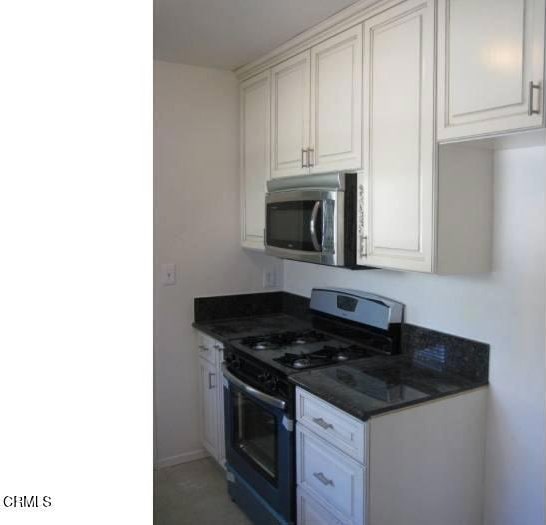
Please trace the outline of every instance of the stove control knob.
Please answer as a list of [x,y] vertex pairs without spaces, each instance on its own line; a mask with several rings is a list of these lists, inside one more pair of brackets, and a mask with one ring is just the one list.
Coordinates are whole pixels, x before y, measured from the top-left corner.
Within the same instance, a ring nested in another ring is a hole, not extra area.
[[277,391],[277,378],[275,377],[270,377],[265,383],[266,388],[269,392],[274,393]]
[[257,378],[259,382],[265,384],[269,382],[271,378],[271,377],[270,373],[266,372],[262,372],[264,373],[259,374]]

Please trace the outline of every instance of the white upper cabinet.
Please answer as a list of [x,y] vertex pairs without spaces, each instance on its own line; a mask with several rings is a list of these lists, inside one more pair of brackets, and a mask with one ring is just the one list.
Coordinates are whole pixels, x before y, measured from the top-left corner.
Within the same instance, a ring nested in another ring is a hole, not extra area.
[[241,203],[242,245],[248,248],[263,249],[263,233],[265,222],[265,201],[266,183],[270,175],[270,72],[266,71],[242,83],[240,89],[241,157]]
[[438,140],[449,140],[543,126],[544,121],[543,94],[544,74],[544,42],[545,0],[439,0],[438,57]]
[[311,173],[323,172],[347,169],[357,169],[361,167],[362,121],[362,25],[358,25],[312,48],[311,53],[311,127],[309,161]]
[[366,130],[364,144],[364,172],[359,181],[360,198],[358,264],[428,272],[432,271],[434,153],[433,122],[434,7],[431,1],[408,0],[368,20],[364,25],[364,126]]
[[272,138],[271,163],[271,177],[299,175],[349,169],[359,169],[362,165],[361,145],[362,141],[362,25],[358,25],[335,36],[283,62],[271,69],[272,87],[272,111],[271,134]]
[[271,69],[272,89],[272,107],[271,136],[272,140],[271,155],[271,176],[275,177],[301,175],[309,172],[307,158],[307,150],[309,146],[310,94],[310,51],[306,51]]

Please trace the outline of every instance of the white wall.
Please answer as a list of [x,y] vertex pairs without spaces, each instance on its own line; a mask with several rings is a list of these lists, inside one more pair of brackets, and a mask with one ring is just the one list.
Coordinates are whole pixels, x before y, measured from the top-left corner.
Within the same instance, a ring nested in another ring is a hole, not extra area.
[[[154,302],[154,348],[155,384],[156,462],[165,464],[187,459],[201,452],[198,411],[197,360],[191,323],[193,319],[193,298],[197,296],[262,290],[262,268],[266,265],[280,267],[280,261],[240,249],[238,148],[239,118],[238,83],[231,72],[156,61],[154,65],[154,213],[155,217],[154,276],[155,289]],[[158,265],[173,262],[178,266],[178,278],[175,286],[161,286],[158,273]]]
[[284,263],[284,290],[307,296],[313,286],[342,286],[366,290],[392,297],[405,302],[408,322],[484,341],[491,345],[490,374],[490,393],[487,431],[485,501],[485,524],[490,525],[544,525],[545,463],[545,236],[544,196],[546,168],[544,147],[495,152],[495,169],[494,272],[471,277],[437,276],[374,270],[355,272],[288,261]]

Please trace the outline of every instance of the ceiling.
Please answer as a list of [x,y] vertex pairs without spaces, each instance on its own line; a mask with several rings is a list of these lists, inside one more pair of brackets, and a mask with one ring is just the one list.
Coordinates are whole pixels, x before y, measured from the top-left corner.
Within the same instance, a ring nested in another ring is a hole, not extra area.
[[154,59],[228,69],[234,69],[257,58],[342,9],[354,3],[356,0],[154,0]]

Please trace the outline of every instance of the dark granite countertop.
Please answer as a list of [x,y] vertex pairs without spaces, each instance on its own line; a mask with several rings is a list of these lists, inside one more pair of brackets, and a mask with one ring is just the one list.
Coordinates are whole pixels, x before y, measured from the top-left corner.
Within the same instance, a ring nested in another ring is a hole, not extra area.
[[279,313],[275,314],[261,315],[245,317],[238,317],[201,322],[194,322],[193,326],[198,329],[219,340],[225,342],[250,336],[269,334],[290,330],[305,330],[311,327],[310,323],[304,320],[296,318],[290,315]]
[[419,362],[414,356],[401,355],[397,356],[367,358],[343,364],[300,372],[289,377],[290,381],[355,417],[364,421],[373,416],[479,387],[487,384],[487,379],[473,380],[461,376],[434,370]]
[[[387,412],[487,385],[489,366],[489,344],[405,323],[401,335],[401,354],[393,356],[379,355],[341,364],[301,371],[287,368],[273,361],[275,351],[251,352],[234,343],[239,350],[250,352],[253,357],[285,372],[292,382],[346,412],[362,420]],[[310,315],[308,309],[309,299],[284,292],[270,292],[195,299],[195,328],[225,343],[245,337],[294,330],[316,329],[331,332],[332,326],[328,321]],[[348,328],[341,333],[333,332],[349,341],[358,335]]]

